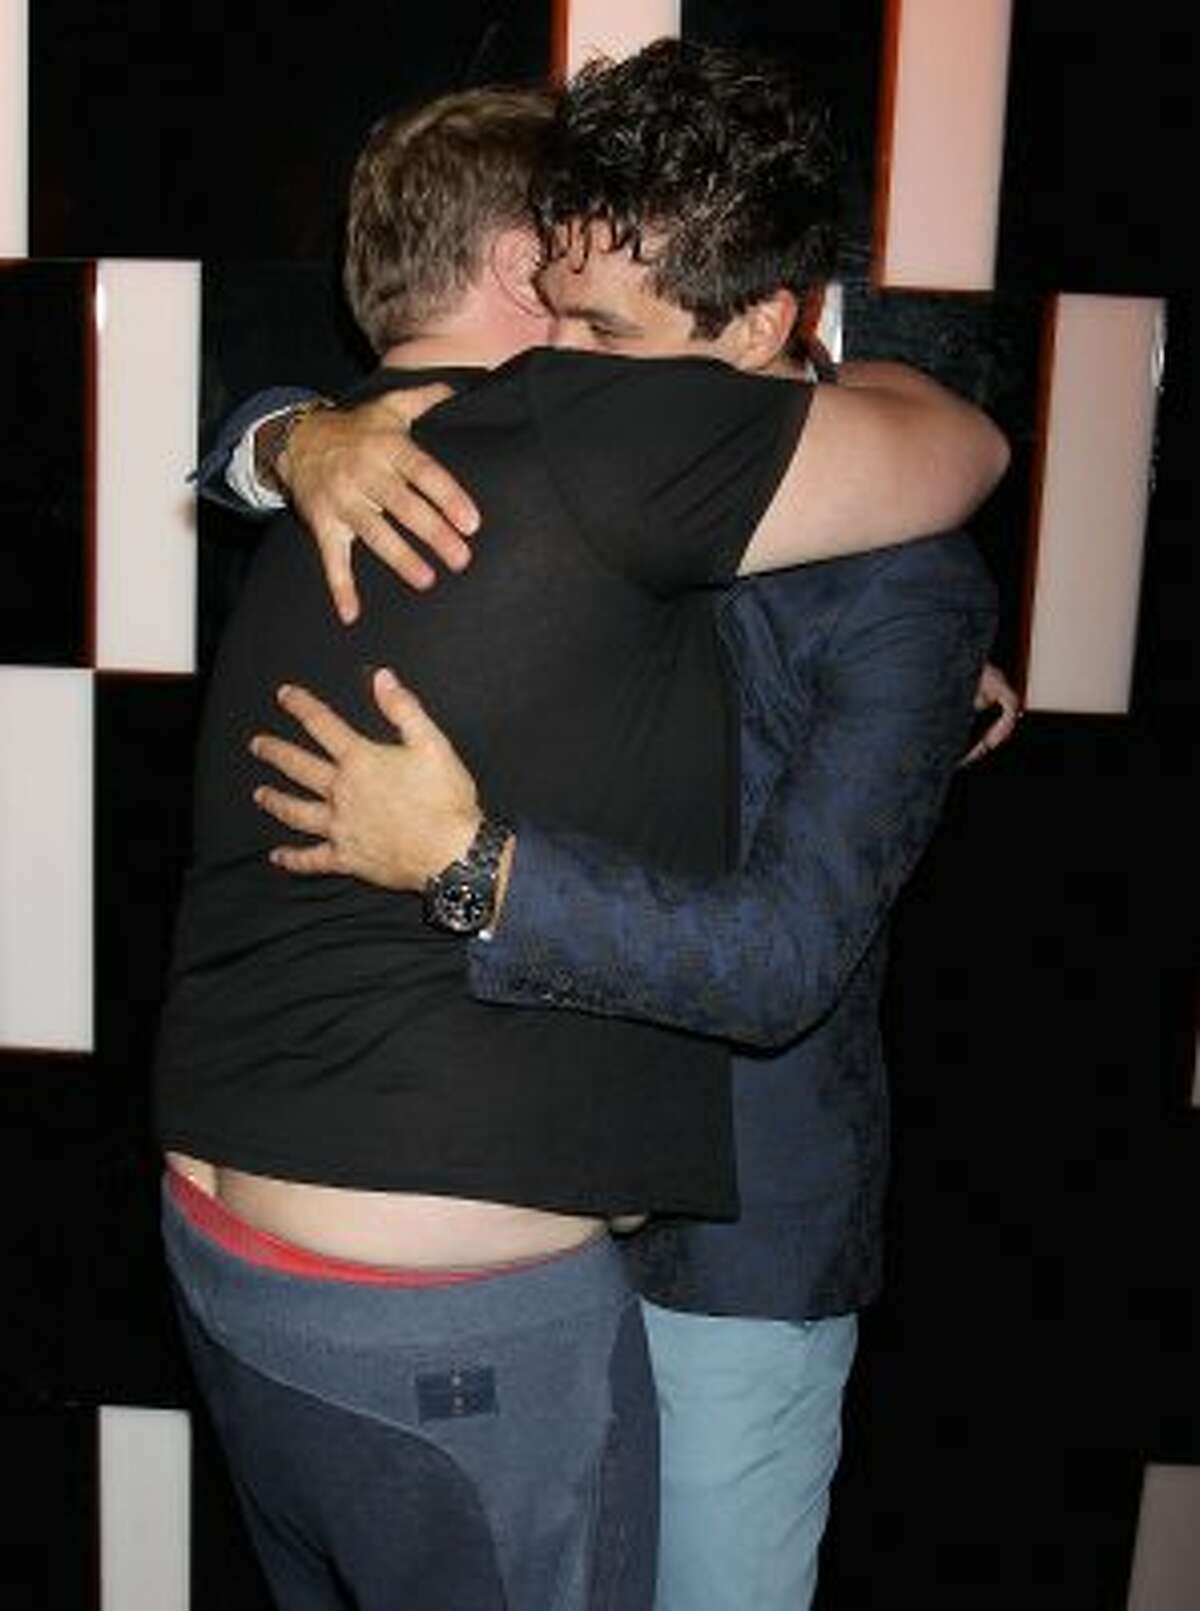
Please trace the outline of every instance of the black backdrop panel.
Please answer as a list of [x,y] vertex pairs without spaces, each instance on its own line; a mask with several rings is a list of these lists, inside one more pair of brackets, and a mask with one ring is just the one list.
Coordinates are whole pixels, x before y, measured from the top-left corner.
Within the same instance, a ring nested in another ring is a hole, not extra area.
[[189,848],[194,739],[198,712],[198,687],[191,677],[97,674],[95,681],[95,827],[96,1047],[108,1078],[110,1101],[129,1098],[131,1118],[144,1121],[145,1073],[152,1057],[182,872]]
[[970,525],[1000,589],[1000,618],[993,658],[1008,669],[1018,667],[1023,590],[1028,564],[1033,464],[1036,452],[1039,362],[1045,304],[1037,295],[875,292],[858,280],[845,286],[844,333],[846,358],[885,357],[915,364],[988,411],[1004,430],[1013,453],[1010,470],[992,496],[973,518]]
[[88,391],[92,268],[87,263],[0,263],[0,345],[6,377],[0,409],[0,500],[9,562],[0,592],[0,664],[86,665],[88,592]]
[[1178,880],[1187,852],[1180,754],[1124,719],[1032,716],[1009,749],[956,782],[943,827],[896,913],[886,1015],[895,1127],[886,1298],[866,1319],[823,1573],[822,1608],[884,1606],[900,1582],[927,1606],[1118,1609],[1122,1604],[1145,1459],[1198,1459],[1200,1426],[1190,1374],[1197,1338],[1191,1242],[1200,1204],[1197,1119],[1187,1109],[1190,899]]
[[1087,292],[1157,295],[1194,285],[1194,257],[1183,241],[1192,187],[1182,178],[1196,148],[1195,87],[1197,33],[1195,8],[1154,0],[1104,17],[1083,0],[1015,0],[998,263],[1000,283]]
[[685,37],[708,43],[769,52],[792,62],[803,81],[812,85],[832,106],[844,151],[846,177],[843,207],[843,236],[840,275],[846,281],[864,280],[870,271],[880,58],[886,0],[842,0],[836,5],[797,5],[775,0],[742,0],[734,6],[719,0],[682,0],[681,29]]
[[373,120],[401,103],[477,83],[539,79],[549,61],[549,7],[508,0],[453,0],[430,7],[401,6],[393,0],[360,0],[335,8],[288,8],[273,0],[245,0],[237,6],[164,6],[157,0],[41,0],[31,8],[31,251],[34,255],[323,258],[334,248],[352,158]]
[[200,431],[203,444],[232,407],[257,390],[269,385],[304,384],[336,396],[374,367],[375,356],[355,326],[343,299],[335,253],[322,262],[241,259],[207,261],[202,268],[202,304],[203,362]]
[[16,1611],[81,1611],[96,1604],[98,1545],[95,1515],[97,1491],[95,1415],[90,1410],[73,1407],[7,1414],[3,1422],[4,1456],[11,1474],[5,1493],[6,1547],[0,1553],[0,1602]]

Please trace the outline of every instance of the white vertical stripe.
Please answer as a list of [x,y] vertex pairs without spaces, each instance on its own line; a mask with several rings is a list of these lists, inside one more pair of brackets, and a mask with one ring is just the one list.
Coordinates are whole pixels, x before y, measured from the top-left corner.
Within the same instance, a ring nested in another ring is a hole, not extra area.
[[100,1526],[102,1611],[188,1611],[189,1597],[190,1429],[187,1414],[179,1411],[102,1407],[100,1411]]
[[103,669],[185,672],[195,669],[195,497],[185,478],[196,462],[200,323],[200,266],[195,262],[103,261],[97,266],[97,354],[96,665]]
[[1012,0],[891,0],[899,7],[891,129],[881,131],[890,152],[883,258],[877,275],[884,286],[950,289],[990,289],[993,283],[1004,131]]
[[842,362],[844,343],[844,293],[840,283],[831,280],[825,287],[820,315],[815,334],[835,364]]
[[88,671],[0,666],[0,927],[0,1044],[58,1051],[90,1051],[93,1043],[93,685]]
[[680,30],[681,0],[566,0],[568,7],[567,32],[567,75],[571,75],[590,57],[597,55],[620,60],[655,39],[666,36],[677,37]]
[[1162,304],[1158,299],[1079,296],[1059,296],[1056,306],[1026,696],[1031,709],[1123,714],[1128,708],[1135,640],[1161,348]]
[[1200,1466],[1151,1465],[1145,1471],[1137,1537],[1126,1611],[1195,1611],[1200,1604]]
[[20,258],[28,253],[28,0],[0,0],[0,258]]

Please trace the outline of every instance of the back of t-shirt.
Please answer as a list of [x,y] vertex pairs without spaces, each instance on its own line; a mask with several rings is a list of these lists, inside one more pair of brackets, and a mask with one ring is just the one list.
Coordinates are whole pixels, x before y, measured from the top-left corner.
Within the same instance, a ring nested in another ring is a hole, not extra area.
[[[640,1208],[719,1214],[733,1208],[725,1055],[721,1047],[640,1025],[569,1014],[484,1007],[466,995],[463,943],[423,924],[419,900],[340,879],[300,880],[269,867],[265,851],[286,835],[252,806],[251,789],[266,775],[245,749],[251,732],[287,726],[272,696],[281,680],[306,683],[361,729],[389,738],[368,694],[370,670],[385,663],[411,684],[464,751],[492,809],[596,832],[663,864],[716,872],[726,857],[727,724],[706,583],[731,574],[796,431],[798,389],[688,365],[702,428],[660,428],[667,367],[539,352],[468,388],[421,423],[421,440],[470,487],[485,514],[471,569],[422,596],[409,593],[367,553],[356,558],[364,609],[355,629],[336,622],[311,543],[286,519],[265,538],[214,670],[198,761],[196,853],[185,896],[159,1066],[163,1142],[241,1168],[291,1178],[382,1189],[427,1191],[577,1210]],[[597,478],[591,467],[624,452],[622,475]]]

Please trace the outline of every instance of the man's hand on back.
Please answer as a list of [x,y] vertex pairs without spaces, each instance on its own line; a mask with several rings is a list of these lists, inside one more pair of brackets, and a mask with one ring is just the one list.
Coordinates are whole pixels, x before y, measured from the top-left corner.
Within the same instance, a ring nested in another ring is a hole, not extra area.
[[974,702],[975,710],[980,713],[994,711],[995,715],[960,763],[961,767],[971,765],[1005,744],[1014,734],[1023,713],[1022,700],[1000,669],[989,662],[983,667]]
[[295,424],[273,469],[299,515],[314,533],[337,612],[346,624],[358,618],[359,602],[352,571],[351,552],[355,539],[361,540],[408,585],[423,590],[436,582],[436,571],[416,546],[421,544],[453,571],[463,570],[472,553],[465,538],[478,532],[480,512],[450,473],[412,442],[407,426],[452,393],[448,387],[438,384],[388,394],[350,410],[320,408],[306,413]]
[[306,797],[265,785],[255,790],[255,802],[278,821],[319,841],[308,847],[280,847],[270,854],[274,864],[294,873],[347,875],[394,890],[421,891],[429,878],[466,852],[483,817],[474,782],[451,744],[410,691],[401,686],[390,671],[378,671],[372,684],[377,704],[398,734],[398,743],[376,743],[364,737],[309,691],[296,686],[283,687],[278,694],[280,706],[300,724],[322,753],[272,735],[257,734],[250,743],[251,752],[308,793]]

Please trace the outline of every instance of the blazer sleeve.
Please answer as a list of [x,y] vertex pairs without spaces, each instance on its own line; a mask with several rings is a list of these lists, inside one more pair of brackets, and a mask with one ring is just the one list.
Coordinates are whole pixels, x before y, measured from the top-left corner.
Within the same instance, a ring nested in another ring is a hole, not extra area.
[[839,619],[818,656],[788,668],[807,713],[792,755],[779,769],[740,871],[715,881],[660,873],[587,838],[520,825],[514,871],[496,936],[469,947],[471,989],[484,1000],[638,1017],[751,1045],[782,1045],[822,1019],[834,1005],[933,833],[953,771],[965,748],[977,678],[994,630],[993,591],[968,543],[952,537],[889,551]]
[[298,387],[277,387],[257,392],[232,411],[221,423],[211,446],[201,459],[192,477],[201,497],[252,518],[269,518],[278,511],[253,509],[230,487],[226,479],[228,465],[242,437],[249,428],[268,415],[310,399],[318,394],[310,389]]

